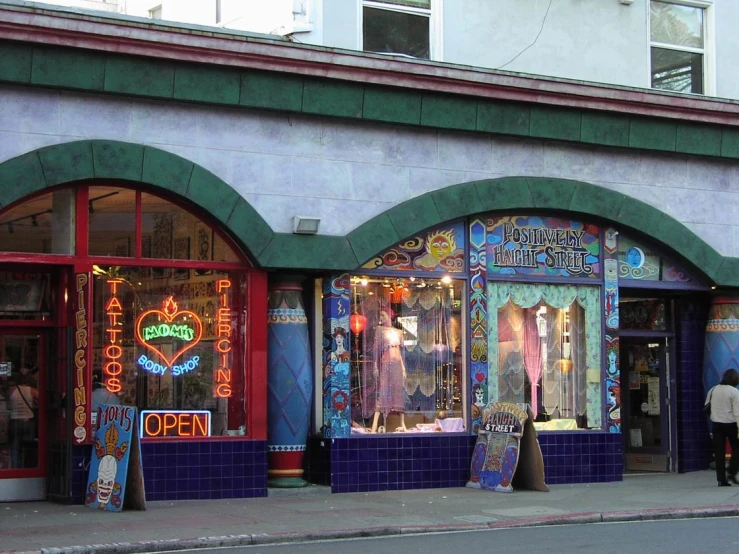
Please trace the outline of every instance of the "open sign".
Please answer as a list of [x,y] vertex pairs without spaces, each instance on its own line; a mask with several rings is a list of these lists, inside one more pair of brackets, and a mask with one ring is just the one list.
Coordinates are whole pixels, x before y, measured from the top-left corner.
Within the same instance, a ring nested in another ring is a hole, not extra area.
[[141,411],[140,438],[183,438],[206,437],[211,436],[211,415],[209,411],[183,411],[161,410]]

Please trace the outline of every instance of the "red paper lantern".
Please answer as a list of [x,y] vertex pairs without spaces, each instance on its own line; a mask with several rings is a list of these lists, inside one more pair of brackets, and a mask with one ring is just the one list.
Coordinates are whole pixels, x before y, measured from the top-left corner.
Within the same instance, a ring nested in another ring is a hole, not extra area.
[[366,317],[360,314],[355,314],[350,315],[350,329],[354,334],[358,334],[362,332],[366,326],[367,321]]
[[402,302],[407,295],[409,290],[402,286],[395,289],[391,294],[391,298],[393,303],[398,303]]

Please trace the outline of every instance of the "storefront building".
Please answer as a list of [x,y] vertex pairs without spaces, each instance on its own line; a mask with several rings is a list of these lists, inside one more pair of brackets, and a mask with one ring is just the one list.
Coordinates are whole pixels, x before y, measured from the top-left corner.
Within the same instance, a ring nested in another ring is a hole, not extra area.
[[[731,204],[739,143],[728,104],[659,96],[634,100],[630,93],[605,87],[522,79],[514,88],[472,71],[312,48],[243,35],[210,37],[158,25],[136,31],[159,45],[143,49],[129,22],[26,16],[22,8],[2,8],[11,22],[0,34],[0,124],[4,139],[0,146],[0,248],[0,500],[41,499],[82,502],[96,403],[119,402],[139,408],[147,499],[262,497],[270,486],[299,486],[309,481],[330,485],[335,492],[464,486],[482,406],[497,399],[530,404],[535,415],[548,484],[615,481],[631,470],[692,471],[708,465],[706,422],[701,412],[705,329],[713,294],[726,295],[739,285],[737,255],[722,242],[723,208]],[[62,47],[23,32],[38,24],[66,36]],[[295,233],[293,217],[308,214],[322,223],[316,235]],[[36,427],[22,435],[9,416],[30,413]],[[14,391],[38,391],[38,413]],[[705,123],[690,120],[697,109]]]
[[[2,277],[3,435],[0,464],[2,497],[8,500],[53,498],[78,500],[85,491],[91,436],[99,404],[138,406],[148,498],[261,496],[266,486],[265,401],[248,380],[265,378],[250,360],[265,349],[265,328],[250,324],[252,317],[266,314],[266,278],[213,222],[201,219],[186,208],[155,193],[127,184],[100,184],[94,180],[40,192],[3,211],[2,243],[9,254],[3,261]],[[23,434],[18,431],[18,400],[35,404],[34,427]]]
[[324,436],[336,438],[331,444],[332,488],[340,492],[464,485],[469,473],[470,451],[484,405],[495,400],[530,404],[544,455],[547,483],[620,481],[625,470],[670,471],[696,469],[705,463],[698,444],[694,452],[677,452],[687,430],[678,426],[684,408],[670,392],[679,385],[684,390],[701,385],[695,344],[703,341],[702,320],[707,288],[653,248],[611,227],[562,217],[519,214],[513,215],[486,214],[428,230],[402,241],[364,264],[360,273],[336,278],[326,290],[324,394]]

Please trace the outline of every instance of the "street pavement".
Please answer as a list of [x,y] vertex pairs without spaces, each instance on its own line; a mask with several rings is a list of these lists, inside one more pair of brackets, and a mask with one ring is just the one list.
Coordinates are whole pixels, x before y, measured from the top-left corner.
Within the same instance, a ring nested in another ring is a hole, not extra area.
[[508,494],[463,488],[332,494],[328,487],[312,486],[301,489],[270,489],[267,498],[148,502],[146,511],[105,512],[80,506],[61,505],[47,502],[11,503],[0,504],[0,552],[87,553],[113,553],[117,554],[179,550],[187,548],[263,544],[325,539],[557,524],[732,516],[739,516],[739,486],[718,488],[713,470],[680,474],[649,474],[625,475],[623,482],[590,484],[552,485],[549,493],[521,490]]

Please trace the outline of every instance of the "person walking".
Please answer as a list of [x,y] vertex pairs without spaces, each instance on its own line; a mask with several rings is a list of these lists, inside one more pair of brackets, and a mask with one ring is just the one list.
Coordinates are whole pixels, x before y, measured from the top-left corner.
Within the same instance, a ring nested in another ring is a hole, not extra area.
[[[711,389],[708,393],[705,404],[710,406],[710,418],[712,423],[714,452],[716,463],[716,474],[719,487],[731,486],[732,483],[739,485],[736,474],[739,469],[739,391],[736,387],[739,383],[739,372],[732,367],[724,373],[720,383]],[[731,447],[731,456],[728,468],[728,480],[726,471],[725,458],[726,442],[727,438]]]

